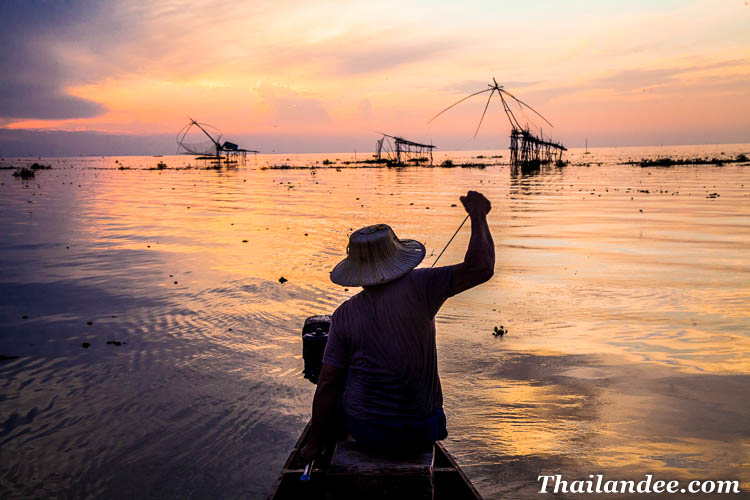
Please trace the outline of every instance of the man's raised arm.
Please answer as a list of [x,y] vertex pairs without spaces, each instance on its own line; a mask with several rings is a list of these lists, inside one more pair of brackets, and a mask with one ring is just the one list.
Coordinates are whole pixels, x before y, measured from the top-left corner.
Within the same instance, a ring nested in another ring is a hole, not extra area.
[[452,271],[450,295],[454,295],[487,281],[494,275],[495,258],[494,243],[489,228],[486,217],[491,209],[491,203],[482,194],[475,191],[469,191],[466,196],[459,197],[471,220],[471,236],[468,248],[464,258],[464,262],[455,266]]

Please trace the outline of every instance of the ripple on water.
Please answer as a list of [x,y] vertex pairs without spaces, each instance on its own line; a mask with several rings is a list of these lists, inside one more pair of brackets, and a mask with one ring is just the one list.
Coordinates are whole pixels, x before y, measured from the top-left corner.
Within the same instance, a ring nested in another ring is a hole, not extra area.
[[[348,233],[368,223],[388,222],[400,237],[422,240],[435,258],[464,216],[456,198],[470,189],[480,189],[494,202],[489,218],[497,249],[496,275],[488,284],[448,301],[437,318],[439,358],[450,432],[447,442],[485,497],[536,498],[540,470],[581,478],[593,469],[617,478],[642,477],[646,472],[665,477],[738,477],[748,484],[740,442],[747,441],[750,410],[742,397],[750,375],[748,297],[747,167],[648,169],[616,163],[635,157],[664,154],[660,149],[593,150],[590,160],[603,166],[573,166],[519,177],[504,166],[475,169],[329,169],[284,171],[256,170],[274,157],[234,170],[118,170],[113,159],[84,158],[58,163],[29,188],[8,179],[3,188],[0,253],[0,354],[20,357],[0,362],[0,481],[3,497],[212,497],[220,489],[230,497],[257,498],[268,490],[307,417],[314,387],[301,377],[300,326],[307,315],[329,313],[354,292],[330,284],[327,272],[344,256]],[[469,237],[465,228],[440,260],[447,265],[461,260]],[[150,168],[157,158],[119,159],[136,168]],[[299,155],[292,162],[311,165],[326,155]],[[713,149],[685,147],[680,154],[706,154]],[[490,335],[501,324],[510,331],[503,339]],[[168,165],[184,165],[185,158],[164,158]],[[748,147],[722,146],[731,155]],[[573,162],[584,161],[580,151],[570,151]],[[454,155],[468,161],[477,152]],[[706,200],[707,190],[722,196]]]

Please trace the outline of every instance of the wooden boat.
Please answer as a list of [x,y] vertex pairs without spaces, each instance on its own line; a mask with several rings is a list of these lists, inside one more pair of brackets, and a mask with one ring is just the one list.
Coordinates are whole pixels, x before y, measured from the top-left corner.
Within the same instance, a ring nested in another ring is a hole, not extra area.
[[300,499],[309,500],[329,500],[348,499],[365,500],[371,498],[395,500],[401,498],[439,500],[477,500],[482,498],[451,455],[440,442],[435,443],[433,451],[417,456],[394,458],[375,457],[347,442],[338,443],[334,449],[325,451],[322,457],[316,460],[309,474],[311,480],[301,481],[306,464],[302,463],[298,453],[306,439],[310,426],[309,422],[289,456],[268,498],[272,500]]

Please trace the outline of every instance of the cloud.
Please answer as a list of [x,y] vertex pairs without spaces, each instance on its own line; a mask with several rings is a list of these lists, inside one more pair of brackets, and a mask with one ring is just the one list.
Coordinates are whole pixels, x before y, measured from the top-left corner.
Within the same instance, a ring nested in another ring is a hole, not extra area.
[[78,97],[67,95],[53,84],[43,82],[36,84],[24,84],[17,82],[5,81],[0,83],[0,115],[4,118],[66,119],[71,118],[85,118],[97,116],[104,112],[105,108],[99,104]]
[[104,112],[104,108],[100,105],[82,98],[68,95],[65,90],[68,85],[77,81],[80,76],[75,67],[65,65],[56,54],[56,44],[70,38],[86,19],[100,11],[100,5],[95,2],[76,2],[68,3],[46,2],[1,2],[0,7],[0,19],[4,20],[0,32],[0,118],[23,118],[52,119],[94,117]]
[[0,128],[0,155],[7,157],[38,156],[131,155],[175,154],[175,140],[173,134],[151,135],[147,136],[139,135],[107,134],[89,131],[29,130],[4,129]]
[[618,72],[608,76],[592,80],[589,85],[589,88],[610,90],[627,91],[663,84],[672,79],[677,75],[685,72],[685,69],[675,68],[666,68],[664,69],[629,69]]
[[425,43],[405,43],[397,45],[368,47],[349,50],[339,50],[337,55],[334,59],[335,71],[341,74],[348,75],[370,73],[389,69],[409,63],[434,59],[446,50],[455,48],[455,46],[445,41],[430,41]]
[[[527,92],[528,99],[540,103],[575,94],[585,94],[589,97],[592,92],[621,96],[640,95],[645,92],[662,94],[695,91],[703,91],[707,93],[713,91],[746,93],[746,84],[750,75],[747,70],[749,61],[745,59],[731,59],[698,65],[661,68],[629,68],[617,71],[604,76],[595,77],[576,83],[563,83],[557,86],[534,88]],[[738,74],[727,74],[717,77],[715,71],[736,69]]]

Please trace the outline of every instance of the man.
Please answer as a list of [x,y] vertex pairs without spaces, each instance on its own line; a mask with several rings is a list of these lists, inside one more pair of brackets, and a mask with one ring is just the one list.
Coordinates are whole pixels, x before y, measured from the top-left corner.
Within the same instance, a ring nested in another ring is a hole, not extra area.
[[481,193],[470,191],[460,199],[471,219],[471,238],[463,263],[446,267],[414,269],[425,257],[425,246],[413,240],[398,240],[389,226],[383,224],[362,228],[351,235],[346,258],[331,271],[331,281],[343,286],[362,286],[363,290],[342,304],[334,313],[313,404],[311,427],[308,440],[300,454],[307,462],[320,453],[325,443],[340,435],[342,416],[346,432],[364,446],[398,452],[414,449],[424,449],[447,436],[440,381],[438,376],[434,316],[447,298],[487,281],[494,273],[494,246],[486,218],[491,208],[490,202]]

